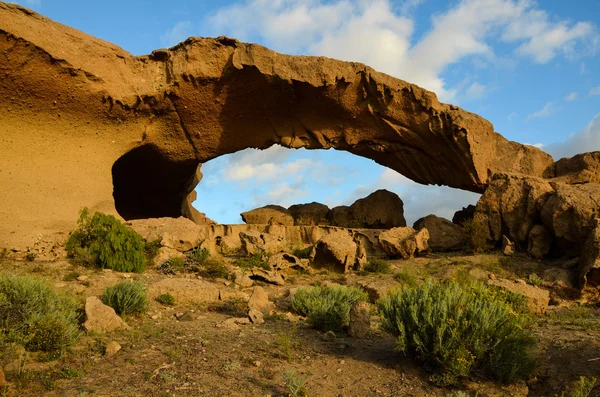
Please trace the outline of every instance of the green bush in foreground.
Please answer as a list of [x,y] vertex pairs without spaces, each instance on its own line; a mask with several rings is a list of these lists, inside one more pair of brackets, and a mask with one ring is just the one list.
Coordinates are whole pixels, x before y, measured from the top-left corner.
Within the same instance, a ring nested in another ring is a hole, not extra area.
[[117,314],[134,314],[146,312],[148,305],[148,299],[146,289],[143,283],[137,282],[122,281],[113,286],[106,288],[102,296],[103,302],[114,309]]
[[398,350],[407,352],[438,370],[432,379],[444,386],[456,382],[457,378],[475,374],[488,375],[501,382],[509,383],[530,374],[535,364],[530,354],[536,342],[530,329],[530,319],[527,314],[518,312],[510,302],[520,301],[509,295],[515,295],[501,290],[488,289],[483,283],[474,282],[468,285],[461,285],[454,281],[435,282],[428,279],[424,284],[414,288],[394,291],[385,296],[379,303],[382,319],[382,328],[396,337]]
[[73,343],[79,337],[79,329],[78,320],[80,308],[72,296],[57,293],[44,279],[28,276],[16,276],[5,274],[0,274],[0,328],[8,340],[22,344],[30,351],[56,351],[61,350]]
[[169,293],[164,293],[166,294],[162,294],[155,298],[155,300],[159,303],[164,305],[173,306],[175,303],[175,297]]
[[66,250],[69,258],[77,264],[92,265],[102,268],[106,268],[124,272],[144,272],[146,260],[144,241],[140,235],[113,216],[97,212],[90,216],[88,209],[84,207],[80,213],[80,217],[78,221],[78,229],[71,233],[66,245]]
[[292,302],[292,309],[299,314],[307,317],[309,324],[315,328],[325,331],[339,331],[344,326],[348,325],[350,309],[354,303],[368,300],[368,294],[359,288],[333,285],[328,285],[324,286],[319,286],[299,288],[294,295]]

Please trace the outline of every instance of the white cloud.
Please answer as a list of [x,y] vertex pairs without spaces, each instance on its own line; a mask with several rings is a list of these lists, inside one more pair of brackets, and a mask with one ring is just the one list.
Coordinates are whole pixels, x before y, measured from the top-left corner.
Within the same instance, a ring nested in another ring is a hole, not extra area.
[[565,96],[564,100],[570,102],[575,101],[578,97],[578,93],[576,92],[571,92],[571,93],[566,96]]
[[164,46],[169,47],[173,46],[186,39],[191,36],[192,28],[192,23],[189,21],[181,21],[176,23],[173,27],[167,30],[160,38],[161,41]]
[[563,142],[551,144],[544,147],[544,150],[553,156],[557,160],[564,157],[571,157],[580,153],[600,150],[600,114],[599,112],[586,127],[585,129],[577,133],[571,135]]
[[317,165],[308,159],[300,159],[293,162],[284,164],[277,164],[270,162],[255,164],[250,164],[241,162],[235,163],[230,163],[227,169],[223,170],[224,179],[231,181],[241,181],[250,179],[265,180],[274,180],[283,177],[288,179]]
[[537,118],[548,117],[556,111],[556,104],[555,100],[550,102],[546,103],[543,108],[536,112],[530,114],[526,117],[526,121],[531,120],[529,119]]
[[535,147],[540,148],[540,149],[544,147],[544,144],[540,143],[533,144],[527,143],[523,143],[523,145],[527,145]]
[[598,43],[596,27],[588,22],[571,23],[551,20],[545,12],[536,8],[536,3],[526,0],[462,0],[446,11],[433,17],[431,29],[418,41],[412,40],[414,20],[403,14],[419,4],[421,0],[407,0],[398,7],[402,14],[396,13],[389,0],[337,0],[327,3],[323,0],[249,0],[244,3],[223,7],[207,20],[215,35],[228,34],[243,40],[259,41],[278,51],[328,56],[344,60],[364,62],[378,70],[414,83],[437,93],[443,101],[451,101],[456,94],[456,89],[449,86],[440,75],[450,65],[472,56],[496,59],[493,49],[488,45],[488,41],[498,38],[515,46],[516,53],[542,63],[547,62],[560,54],[572,56],[586,39],[595,47]]
[[466,97],[466,99],[478,99],[484,96],[486,92],[486,86],[476,82],[473,82],[467,89],[465,93]]
[[590,90],[589,95],[600,95],[600,85],[599,85],[595,87]]
[[512,112],[507,116],[507,120],[509,121],[512,121],[518,114],[517,112]]

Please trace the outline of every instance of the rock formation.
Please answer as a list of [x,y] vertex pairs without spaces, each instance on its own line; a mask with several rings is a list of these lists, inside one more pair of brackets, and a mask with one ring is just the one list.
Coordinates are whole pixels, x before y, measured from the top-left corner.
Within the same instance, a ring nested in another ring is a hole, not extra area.
[[251,210],[240,214],[244,222],[250,224],[276,224],[290,226],[294,226],[294,219],[291,214],[286,208],[276,205],[268,205],[263,207]]
[[428,247],[433,251],[453,251],[462,249],[465,244],[465,236],[461,227],[453,223],[446,219],[433,215],[429,215],[416,221],[413,226],[415,230],[427,229],[429,233]]
[[133,56],[119,47],[53,21],[17,5],[0,3],[0,123],[5,131],[0,138],[0,184],[9,188],[0,190],[0,243],[17,244],[42,232],[71,231],[80,208],[84,206],[130,219],[183,216],[200,220],[191,205],[194,186],[201,180],[200,164],[217,157],[251,147],[263,149],[275,144],[291,148],[338,149],[371,159],[419,183],[444,185],[483,193],[493,173],[512,172],[541,177],[554,173],[552,158],[539,149],[505,140],[487,120],[457,107],[440,103],[434,94],[402,80],[378,72],[362,64],[315,57],[282,55],[255,44],[245,44],[229,38],[191,38],[169,49],[161,49],[144,56]]

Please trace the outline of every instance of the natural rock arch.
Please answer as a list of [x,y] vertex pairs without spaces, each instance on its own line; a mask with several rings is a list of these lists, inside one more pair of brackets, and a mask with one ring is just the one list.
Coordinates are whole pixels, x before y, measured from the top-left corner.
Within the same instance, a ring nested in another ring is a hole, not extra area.
[[[444,185],[476,192],[484,191],[493,173],[511,172],[542,177],[554,175],[553,158],[536,148],[505,140],[484,118],[451,105],[441,104],[433,93],[360,64],[316,57],[282,55],[255,44],[245,44],[229,38],[191,38],[173,48],[154,51],[151,55],[136,57],[116,46],[50,20],[20,6],[0,3],[0,122],[7,129],[0,146],[0,184],[12,189],[0,189],[0,221],[7,227],[0,232],[0,241],[7,241],[26,230],[68,230],[81,206],[121,214],[126,218],[166,213],[177,215],[177,200],[182,215],[196,217],[190,207],[194,187],[201,177],[196,164],[250,147],[264,149],[276,143],[289,148],[325,149],[334,148],[372,159],[419,183]],[[133,196],[153,191],[141,182],[152,183],[152,175],[160,174],[160,196],[174,194],[163,207],[147,198],[143,210],[135,209]],[[136,182],[132,167],[141,178]],[[26,194],[34,187],[36,194]]]

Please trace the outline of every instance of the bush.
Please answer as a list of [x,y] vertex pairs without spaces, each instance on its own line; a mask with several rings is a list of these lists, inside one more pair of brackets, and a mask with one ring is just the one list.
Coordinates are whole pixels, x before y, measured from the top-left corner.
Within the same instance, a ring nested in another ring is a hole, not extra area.
[[69,258],[77,264],[92,265],[124,272],[142,272],[145,268],[145,244],[140,235],[113,216],[97,212],[91,217],[87,208],[82,208],[78,222],[78,229],[71,233],[66,245],[66,250]]
[[271,266],[263,260],[263,254],[258,253],[245,257],[239,258],[235,260],[234,264],[244,269],[259,268],[266,270],[271,270]]
[[457,378],[476,373],[490,375],[498,381],[509,383],[530,374],[535,364],[529,353],[535,344],[535,339],[531,333],[529,316],[516,310],[510,302],[514,300],[510,292],[500,293],[478,282],[462,286],[454,281],[446,281],[436,282],[427,279],[425,284],[415,288],[392,291],[380,301],[383,329],[397,337],[397,349],[408,353],[436,369],[438,373],[434,377],[442,386],[456,382]]
[[192,249],[191,253],[189,255],[189,261],[193,264],[198,265],[202,265],[209,259],[210,255],[210,251],[209,251],[205,248],[195,247],[197,248]]
[[114,309],[118,315],[142,313],[146,311],[148,306],[148,299],[146,289],[143,283],[137,282],[122,281],[113,286],[106,288],[102,296],[103,302]]
[[404,286],[409,287],[415,287],[417,284],[417,280],[415,276],[407,271],[406,269],[403,270],[394,274],[394,279]]
[[145,246],[144,248],[144,252],[146,259],[146,263],[152,265],[154,265],[154,259],[158,256],[160,248],[162,247],[160,238],[156,240],[148,241],[144,241]]
[[184,258],[176,257],[172,257],[157,267],[157,271],[166,275],[174,275],[179,272],[183,272],[186,267],[186,262]]
[[155,298],[155,300],[159,303],[164,305],[173,306],[175,303],[175,297],[169,293],[164,293],[166,294],[162,294]]
[[229,270],[225,264],[217,260],[213,259],[208,259],[210,260],[205,261],[203,266],[203,270],[201,272],[202,275],[209,278],[222,278],[227,279],[229,276]]
[[365,264],[364,269],[366,272],[375,273],[381,273],[388,274],[392,272],[391,269],[390,265],[387,261],[379,259],[373,259]]
[[[597,378],[593,377],[580,376],[578,381],[573,384],[569,389],[568,397],[586,397],[590,396],[597,382]],[[561,393],[561,397],[565,397],[565,392]]]
[[30,351],[56,351],[61,350],[73,343],[79,336],[78,316],[80,308],[72,296],[56,293],[44,279],[28,276],[17,276],[0,274],[0,326],[8,340],[22,344]]
[[292,307],[294,311],[301,315],[308,317],[308,322],[315,328],[325,331],[338,331],[349,323],[349,315],[352,305],[357,302],[367,301],[368,297],[367,293],[360,289],[351,287],[331,285],[299,288],[294,295],[292,302]]
[[463,222],[463,230],[466,237],[467,247],[474,253],[480,253],[484,252],[486,248],[487,240],[488,235],[487,226],[484,220],[477,216],[472,219]]

